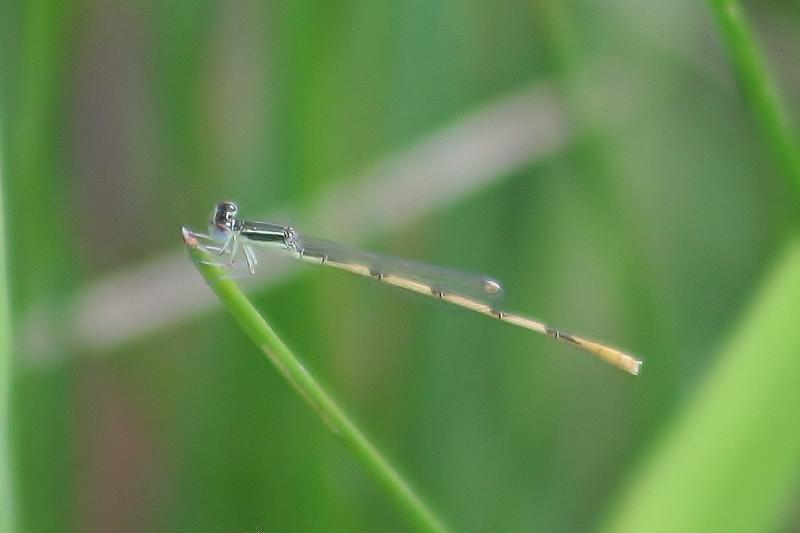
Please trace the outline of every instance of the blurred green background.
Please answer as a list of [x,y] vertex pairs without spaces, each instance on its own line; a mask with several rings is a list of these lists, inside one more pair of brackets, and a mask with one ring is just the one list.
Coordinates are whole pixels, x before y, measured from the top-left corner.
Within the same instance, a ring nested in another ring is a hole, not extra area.
[[[236,198],[246,217],[274,216],[307,232],[381,252],[489,274],[505,282],[508,308],[627,349],[646,358],[643,375],[635,379],[593,358],[526,331],[332,270],[279,268],[249,292],[274,327],[449,524],[463,531],[800,531],[800,275],[796,146],[778,148],[765,111],[740,87],[711,2],[474,1],[344,2],[5,0],[0,1],[0,131],[8,292],[11,312],[2,315],[2,366],[2,444],[12,461],[0,464],[0,530],[53,531],[405,531],[409,523],[217,304],[180,248],[180,226],[202,228],[215,201]],[[761,65],[788,98],[778,117],[798,116],[800,8],[796,2],[774,0],[743,5],[764,55]]]

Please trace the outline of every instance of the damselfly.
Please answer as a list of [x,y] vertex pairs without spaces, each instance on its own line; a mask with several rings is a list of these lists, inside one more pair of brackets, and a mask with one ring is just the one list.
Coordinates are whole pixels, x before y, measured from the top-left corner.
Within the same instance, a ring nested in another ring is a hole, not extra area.
[[537,320],[499,309],[495,304],[504,291],[499,282],[487,276],[465,273],[415,262],[372,254],[332,242],[306,236],[289,227],[271,223],[242,220],[238,218],[238,206],[229,200],[215,205],[209,225],[209,234],[192,234],[204,242],[203,247],[220,259],[212,263],[229,268],[243,258],[251,275],[256,273],[257,261],[254,247],[275,247],[284,249],[303,261],[331,266],[450,303],[576,346],[631,374],[639,374],[643,362],[629,354],[609,346],[550,327]]

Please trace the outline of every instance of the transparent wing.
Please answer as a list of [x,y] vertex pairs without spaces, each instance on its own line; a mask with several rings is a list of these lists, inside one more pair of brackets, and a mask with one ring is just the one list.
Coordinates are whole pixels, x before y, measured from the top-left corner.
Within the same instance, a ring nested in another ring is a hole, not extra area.
[[408,260],[371,253],[337,243],[315,238],[296,233],[295,249],[303,259],[345,269],[362,275],[379,279],[389,276],[406,279],[428,287],[433,294],[440,292],[456,294],[489,303],[503,299],[503,288],[497,280],[481,274],[469,273]]

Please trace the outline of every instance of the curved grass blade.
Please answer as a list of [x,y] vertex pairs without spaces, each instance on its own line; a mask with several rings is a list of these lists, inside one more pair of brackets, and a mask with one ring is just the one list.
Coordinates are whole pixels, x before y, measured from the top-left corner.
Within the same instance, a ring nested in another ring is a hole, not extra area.
[[184,229],[183,238],[192,259],[207,283],[246,333],[267,356],[288,382],[315,411],[362,465],[394,499],[405,513],[421,530],[441,532],[446,530],[442,522],[404,479],[313,377],[305,367],[278,336],[243,293],[235,282],[228,278],[222,268],[208,263],[209,255],[198,246],[198,242],[191,232]]

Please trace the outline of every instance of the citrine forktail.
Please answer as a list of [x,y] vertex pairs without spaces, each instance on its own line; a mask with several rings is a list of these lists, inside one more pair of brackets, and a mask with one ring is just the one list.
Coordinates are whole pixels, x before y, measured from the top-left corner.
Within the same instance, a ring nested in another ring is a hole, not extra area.
[[213,262],[219,266],[231,267],[242,255],[251,274],[256,274],[257,260],[254,247],[276,247],[288,251],[297,258],[308,262],[330,266],[447,302],[519,327],[534,331],[580,348],[633,375],[639,374],[643,362],[627,353],[595,341],[561,331],[532,318],[498,309],[493,303],[503,292],[501,284],[490,277],[465,273],[401,259],[385,257],[331,242],[306,236],[287,226],[272,223],[242,220],[238,218],[238,205],[230,201],[222,201],[215,206],[209,224],[209,235],[192,233],[207,242],[203,247],[221,258]]

